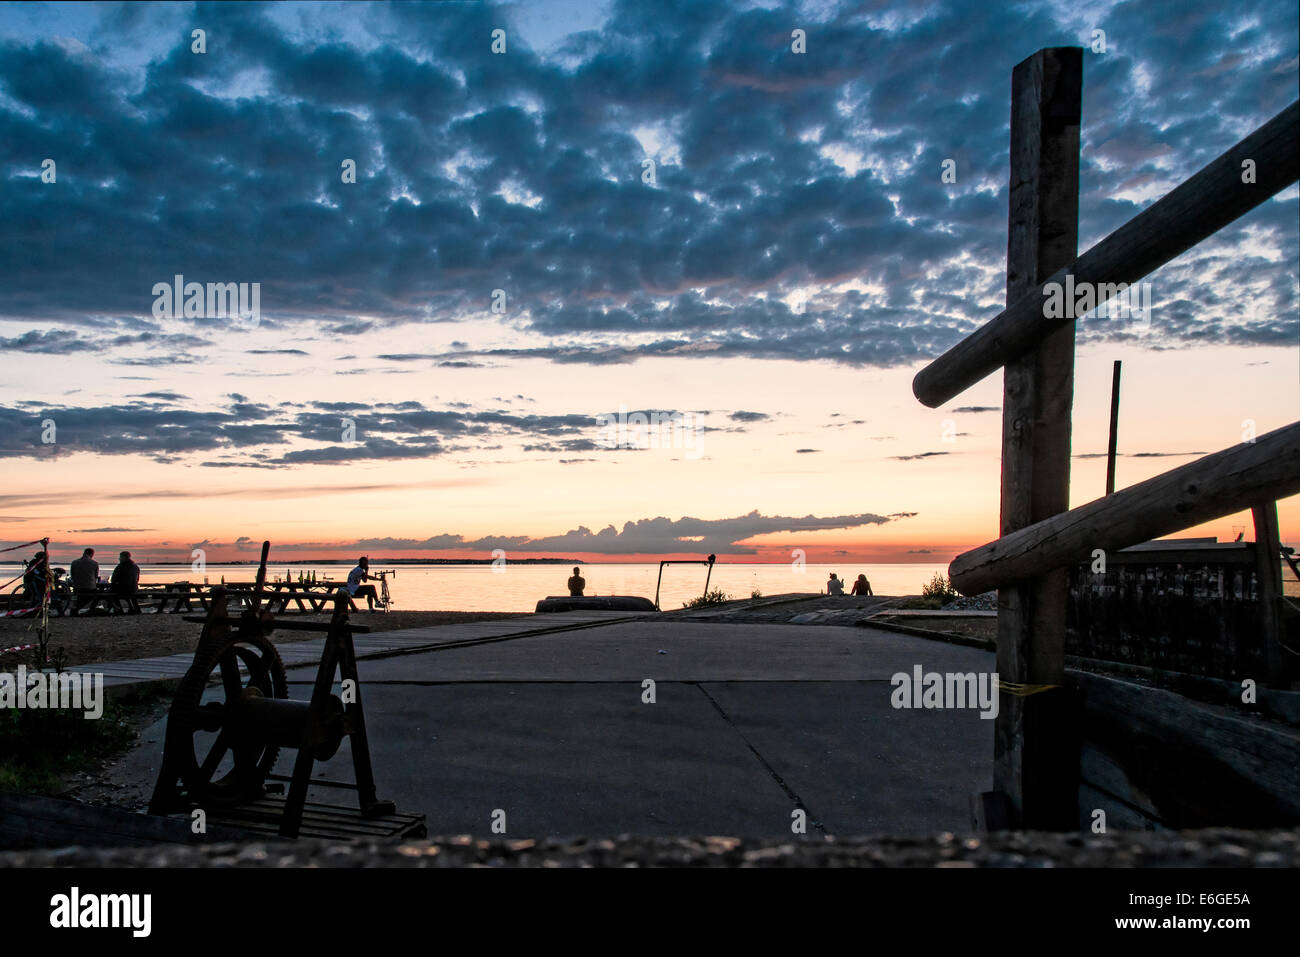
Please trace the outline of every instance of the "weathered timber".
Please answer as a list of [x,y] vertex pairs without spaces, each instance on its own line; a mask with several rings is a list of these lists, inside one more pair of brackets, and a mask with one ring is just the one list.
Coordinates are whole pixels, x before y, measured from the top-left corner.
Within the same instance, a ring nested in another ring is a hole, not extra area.
[[1268,671],[1267,682],[1271,687],[1282,687],[1289,684],[1289,670],[1282,645],[1283,629],[1281,601],[1282,590],[1280,533],[1276,501],[1258,502],[1252,509],[1256,544],[1255,553],[1257,582],[1262,634]]
[[1013,532],[983,546],[961,554],[950,565],[950,577],[955,587],[965,594],[975,594],[1040,575],[1045,568],[1059,568],[1089,559],[1094,549],[1117,550],[1293,494],[1300,493],[1300,421],[1258,437],[1255,442],[1239,444],[1087,504]]
[[[1251,827],[1300,825],[1300,730],[1189,699],[1175,692],[1104,675],[1071,671],[1068,679],[1083,695],[1088,732],[1082,760],[1084,782],[1127,806],[1135,808],[1154,823],[1174,828],[1241,825]],[[1102,805],[1109,819],[1113,808]]]
[[[919,372],[912,383],[915,396],[926,406],[937,407],[1033,347],[1072,319],[1044,317],[1045,287],[1050,283],[1064,284],[1067,273],[1073,275],[1075,284],[1134,283],[1300,179],[1300,104],[1299,100],[1072,262],[1033,285],[1007,309]],[[1254,162],[1255,182],[1243,183],[1243,162]]]
[[[1067,586],[1065,570],[1044,568],[1040,577],[999,593],[997,646],[998,676],[1012,683],[1052,685],[1052,690],[1028,698],[1003,694],[995,724],[994,789],[1008,801],[1011,826],[1066,830],[1076,825],[1077,782],[1067,743],[1070,693],[1063,684]],[[1007,275],[1007,302],[1015,302],[1077,254],[1082,49],[1067,47],[1040,50],[1013,70],[1012,87]],[[1074,322],[1056,328],[1029,352],[1007,364],[1004,379],[1000,530],[1004,535],[1068,509],[1075,338]]]

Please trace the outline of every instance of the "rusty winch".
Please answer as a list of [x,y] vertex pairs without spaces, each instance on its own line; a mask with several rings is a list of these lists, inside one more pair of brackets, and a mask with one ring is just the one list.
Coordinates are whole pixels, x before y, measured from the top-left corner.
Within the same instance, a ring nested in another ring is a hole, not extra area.
[[[279,621],[260,609],[269,543],[264,543],[256,584],[250,593],[222,587],[212,589],[207,616],[185,618],[204,625],[194,660],[180,684],[168,713],[163,762],[148,811],[160,815],[202,808],[211,813],[261,800],[279,781],[289,784],[278,832],[286,837],[299,835],[309,786],[356,788],[361,817],[372,818],[395,814],[394,803],[377,799],[364,718],[352,634],[369,630],[349,623],[349,596],[341,588],[336,597],[330,623]],[[283,661],[268,636],[276,629],[325,632],[325,642],[310,701],[290,700]],[[349,738],[356,785],[312,780],[313,763],[333,758],[345,738]],[[272,773],[281,750],[297,750],[291,777]],[[249,605],[239,616],[230,615],[230,602],[242,599]],[[337,673],[341,692],[333,693]]]

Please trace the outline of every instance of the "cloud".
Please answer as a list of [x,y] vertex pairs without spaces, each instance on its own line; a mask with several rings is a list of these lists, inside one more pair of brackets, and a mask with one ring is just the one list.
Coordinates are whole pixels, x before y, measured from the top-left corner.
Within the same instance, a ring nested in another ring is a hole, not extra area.
[[64,331],[47,330],[42,332],[33,330],[16,337],[0,338],[0,351],[6,351],[53,355],[63,355],[94,350],[96,346],[91,342]]
[[[502,439],[510,439],[524,452],[618,452],[599,441],[601,416],[596,413],[547,414],[472,407],[466,402],[449,402],[445,408],[431,408],[411,399],[400,403],[328,401],[271,407],[231,394],[225,407],[203,412],[178,407],[170,402],[183,396],[158,391],[145,402],[88,407],[24,403],[0,408],[0,432],[7,440],[0,457],[45,457],[77,453],[147,456],[161,462],[189,461],[207,468],[277,469],[306,464],[342,464],[354,462],[436,458],[452,451],[501,448]],[[55,422],[54,444],[43,442],[46,419]],[[696,425],[696,432],[715,431],[716,427]]]
[[[1204,451],[1184,452],[1167,452],[1146,451],[1142,452],[1118,452],[1116,457],[1147,458],[1204,456],[1210,453]],[[1080,459],[1090,459],[1107,458],[1109,453],[1095,452],[1093,453],[1079,453],[1072,457]]]
[[891,458],[900,461],[911,461],[924,459],[937,456],[945,456],[953,453],[945,451],[929,451],[922,453],[908,455],[892,456]]
[[[237,4],[201,6],[210,34],[225,40],[202,58],[170,40],[185,17],[167,10],[100,12],[76,42],[54,41],[51,15],[16,18],[0,44],[0,217],[6,280],[0,290],[0,315],[39,329],[0,340],[5,351],[66,355],[93,352],[120,366],[201,363],[197,350],[240,349],[239,337],[194,335],[192,345],[123,327],[151,321],[152,285],[180,273],[195,281],[260,281],[264,328],[301,333],[305,345],[253,352],[304,361],[313,337],[370,356],[361,340],[414,324],[492,322],[516,344],[509,348],[393,349],[386,362],[459,368],[520,359],[607,366],[652,357],[799,359],[888,368],[932,358],[995,315],[1004,297],[1008,69],[1036,47],[1079,42],[1072,5],[931,3],[921,15],[838,2],[800,8],[799,23],[823,41],[814,55],[789,55],[789,10],[689,2],[660,17],[631,0],[611,3],[598,30],[531,44],[529,21],[514,5],[398,4],[362,8],[359,16],[306,7],[290,26],[276,8]],[[1293,100],[1297,46],[1291,3],[1254,3],[1248,16],[1204,0],[1181,7],[1177,18],[1138,3],[1108,7],[1107,31],[1126,40],[1087,64],[1080,192],[1081,250]],[[1158,293],[1148,346],[1291,344],[1296,340],[1297,201],[1293,192],[1260,208],[1154,276]],[[462,41],[510,24],[509,71],[482,45]],[[1134,340],[1131,326],[1084,320],[1080,340]],[[35,156],[59,158],[58,185],[40,184]],[[319,157],[355,158],[357,183],[341,184],[337,163]],[[958,161],[959,182],[937,188],[942,159]],[[639,175],[648,147],[659,164],[653,187]],[[489,313],[488,290],[508,292],[506,313]],[[227,333],[212,320],[193,320],[192,329]],[[806,297],[797,313],[785,301],[797,292]]]
[[82,529],[74,529],[66,530],[67,533],[78,534],[111,533],[131,533],[152,531],[154,529],[148,528],[105,527],[100,528]]
[[350,546],[363,550],[420,551],[451,550],[486,551],[501,547],[508,552],[593,553],[612,555],[699,553],[757,554],[759,549],[747,540],[766,534],[816,531],[886,524],[916,514],[906,513],[884,516],[869,513],[828,517],[807,516],[799,517],[763,516],[756,510],[742,516],[713,520],[685,517],[675,520],[661,517],[625,522],[621,530],[611,524],[596,532],[584,525],[560,535],[536,537],[522,536],[488,536],[470,541],[459,535],[441,534],[424,539],[370,538],[356,541]]

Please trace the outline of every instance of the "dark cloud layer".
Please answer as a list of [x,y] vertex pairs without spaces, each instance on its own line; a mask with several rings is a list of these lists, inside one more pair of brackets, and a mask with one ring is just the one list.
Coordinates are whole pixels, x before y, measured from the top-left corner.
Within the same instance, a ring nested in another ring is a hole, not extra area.
[[[222,331],[217,320],[196,321],[191,342],[160,338],[151,314],[153,284],[179,273],[198,281],[261,281],[265,319],[337,341],[401,322],[447,322],[487,314],[493,289],[508,293],[504,327],[540,334],[542,345],[431,356],[395,352],[388,360],[472,368],[478,359],[534,356],[565,363],[624,363],[646,356],[792,358],[887,366],[936,355],[998,310],[1005,252],[1008,80],[1012,65],[1041,46],[1084,42],[1048,4],[933,3],[913,16],[872,3],[844,3],[820,15],[683,0],[668,6],[618,0],[601,30],[571,36],[556,56],[538,56],[508,7],[465,3],[395,4],[363,9],[355,21],[388,42],[283,29],[262,5],[197,4],[190,19],[208,28],[209,53],[191,54],[187,37],[137,71],[111,66],[94,51],[129,47],[160,13],[105,8],[91,50],[51,38],[0,39],[0,262],[0,315],[29,323],[32,331],[0,339],[0,350],[61,355],[94,350],[130,366],[154,361],[125,351],[139,345],[193,364]],[[1103,18],[1112,49],[1086,58],[1080,213],[1085,244],[1117,226],[1147,203],[1122,198],[1147,183],[1162,192],[1295,99],[1297,42],[1293,4],[1277,1],[1250,5],[1118,2]],[[1297,342],[1297,201],[1271,201],[1188,258],[1158,273],[1151,343],[1291,344]],[[884,293],[822,294],[793,309],[785,294],[855,277]],[[641,130],[660,137],[656,184],[643,184]],[[1083,336],[1130,338],[1131,327],[1088,321]],[[509,54],[492,56],[486,38],[501,23],[511,28]],[[1269,255],[1243,255],[1237,244],[1247,223]],[[793,25],[808,30],[808,54],[789,52]],[[58,183],[39,182],[40,161],[57,159]],[[939,183],[943,159],[957,160],[958,183]],[[357,161],[357,183],[339,182],[344,158]],[[291,346],[273,352],[287,368],[303,357]]]
[[[199,412],[176,404],[174,393],[153,393],[136,397],[142,401],[91,407],[22,402],[0,408],[0,457],[50,457],[82,451],[108,455],[142,455],[160,462],[185,462],[211,468],[279,469],[302,464],[343,464],[349,462],[432,458],[451,452],[469,454],[501,448],[501,439],[510,438],[523,452],[624,454],[654,447],[646,424],[654,415],[684,421],[685,412],[661,410],[550,414],[512,412],[502,409],[476,409],[463,402],[449,402],[445,408],[433,408],[416,401],[368,404],[334,401],[268,406],[231,393],[224,408]],[[746,431],[744,425],[713,426],[691,419],[691,448],[705,433]],[[715,413],[721,418],[749,422],[768,417],[760,413]],[[637,432],[634,416],[642,416],[643,431]],[[716,414],[702,411],[689,414],[698,418]]]

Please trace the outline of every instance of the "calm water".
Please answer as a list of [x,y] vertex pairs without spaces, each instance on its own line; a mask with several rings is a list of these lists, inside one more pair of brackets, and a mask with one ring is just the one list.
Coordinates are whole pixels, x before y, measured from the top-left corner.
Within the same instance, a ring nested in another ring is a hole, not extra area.
[[[505,565],[495,570],[491,565],[399,565],[388,582],[396,610],[441,610],[531,612],[541,597],[567,594],[566,584],[572,565]],[[716,564],[709,581],[709,589],[720,588],[733,598],[747,598],[755,589],[766,595],[800,592],[822,593],[831,570],[849,582],[864,572],[878,595],[918,594],[935,573],[947,574],[946,564],[808,565],[799,573],[788,563],[775,564]],[[593,564],[581,566],[588,595],[637,595],[654,599],[658,564]],[[706,568],[699,565],[675,565],[665,567],[659,605],[668,611],[703,592]],[[268,578],[273,581],[287,574],[295,581],[300,572],[315,571],[319,580],[345,581],[350,565],[294,565],[268,568]],[[185,566],[143,566],[142,583],[164,583],[183,580],[204,581]],[[227,581],[253,581],[256,566],[208,565],[206,579],[212,584]],[[1284,578],[1284,593],[1300,598],[1300,585],[1287,569]],[[1,582],[22,572],[20,567],[0,566]],[[101,563],[101,575],[107,579],[113,565]],[[375,564],[372,572],[388,567]]]
[[[565,595],[572,565],[506,565],[496,569],[489,565],[393,565],[396,575],[388,582],[396,610],[442,610],[532,612],[538,600],[549,595]],[[899,564],[891,565],[807,565],[800,574],[787,563],[775,564],[715,564],[709,582],[709,589],[719,588],[734,598],[748,598],[755,589],[766,595],[799,592],[821,593],[831,570],[851,581],[860,573],[866,573],[875,593],[887,595],[917,594],[936,572],[946,573],[946,565]],[[654,600],[658,564],[593,564],[581,566],[587,595],[639,595]],[[666,610],[680,607],[684,601],[702,594],[707,569],[701,565],[671,565],[664,569],[659,605]],[[296,581],[300,572],[315,571],[319,580],[345,581],[351,566],[337,565],[268,566],[268,580],[289,576]],[[141,583],[164,583],[185,580],[202,582],[205,576],[193,573],[188,566],[142,566]],[[253,581],[257,566],[208,565],[206,579],[211,585],[226,581]],[[113,565],[101,563],[101,577],[108,578]],[[372,563],[372,573],[391,567]],[[17,568],[4,578],[21,573]]]

